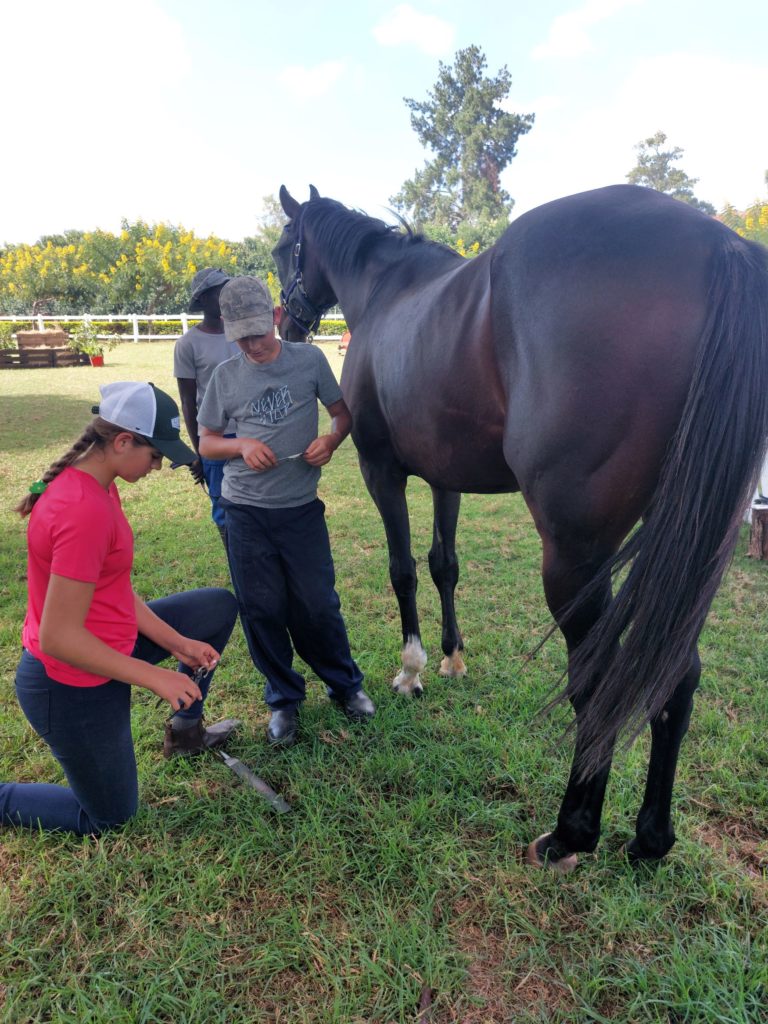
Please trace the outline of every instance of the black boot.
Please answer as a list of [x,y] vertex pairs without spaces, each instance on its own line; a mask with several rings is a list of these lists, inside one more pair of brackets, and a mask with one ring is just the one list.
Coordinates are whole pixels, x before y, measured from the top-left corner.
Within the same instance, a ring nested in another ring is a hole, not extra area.
[[267,740],[271,746],[280,747],[287,747],[295,744],[297,729],[297,709],[295,705],[273,710],[267,729]]

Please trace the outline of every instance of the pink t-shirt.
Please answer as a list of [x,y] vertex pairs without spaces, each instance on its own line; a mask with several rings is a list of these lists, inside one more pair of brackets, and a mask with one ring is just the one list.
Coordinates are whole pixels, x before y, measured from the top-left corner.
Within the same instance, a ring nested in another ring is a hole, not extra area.
[[131,579],[133,556],[133,532],[123,512],[117,488],[113,482],[108,492],[90,475],[70,466],[50,483],[33,508],[28,525],[28,603],[22,638],[25,648],[43,663],[48,675],[56,681],[78,687],[98,686],[108,679],[79,669],[42,653],[39,643],[40,620],[51,574],[96,585],[85,623],[88,630],[119,653],[131,655],[136,642],[137,628]]

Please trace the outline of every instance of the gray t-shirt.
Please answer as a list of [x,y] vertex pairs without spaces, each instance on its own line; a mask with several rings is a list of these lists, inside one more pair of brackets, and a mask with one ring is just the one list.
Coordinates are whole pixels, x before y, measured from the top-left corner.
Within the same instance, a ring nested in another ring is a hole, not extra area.
[[[342,398],[342,393],[322,350],[308,344],[281,342],[281,352],[271,364],[251,363],[242,353],[217,367],[210,380],[203,403],[198,413],[198,423],[217,433],[223,433],[230,418],[234,423],[238,437],[257,438],[269,446],[278,459],[303,452],[318,434],[318,398],[326,408]],[[258,473],[250,469],[239,455],[225,464],[222,495],[231,502],[270,508],[295,507],[315,499],[321,471],[298,458],[280,462],[275,468]]]
[[[194,379],[196,383],[196,404],[199,411],[212,374],[218,365],[238,354],[240,350],[235,342],[227,341],[224,334],[213,334],[200,330],[198,326],[194,326],[177,340],[174,349],[174,378]],[[234,433],[234,425],[230,423],[225,432]]]

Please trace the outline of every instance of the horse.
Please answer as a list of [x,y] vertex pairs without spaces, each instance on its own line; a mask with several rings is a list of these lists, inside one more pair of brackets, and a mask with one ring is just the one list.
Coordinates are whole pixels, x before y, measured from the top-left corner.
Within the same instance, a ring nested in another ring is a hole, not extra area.
[[555,200],[517,217],[493,246],[471,260],[410,230],[350,210],[310,186],[310,200],[300,204],[281,186],[279,200],[288,219],[273,253],[282,286],[283,338],[304,341],[330,306],[339,302],[352,333],[341,380],[363,477],[384,522],[392,586],[399,603],[403,637],[402,668],[392,684],[399,693],[419,695],[426,658],[419,632],[405,490],[408,475],[423,477],[433,491],[434,525],[429,565],[442,605],[442,673],[459,677],[466,671],[453,600],[459,572],[454,540],[461,493],[521,492],[541,539],[543,593],[569,653],[565,697],[574,708],[574,759],[554,829],[529,843],[527,863],[566,872],[598,844],[605,789],[616,742],[629,742],[650,722],[651,750],[644,797],[626,853],[632,863],[664,858],[675,841],[671,810],[675,772],[701,671],[697,639],[737,540],[741,516],[752,495],[768,437],[768,252],[685,203],[638,186],[615,185]]

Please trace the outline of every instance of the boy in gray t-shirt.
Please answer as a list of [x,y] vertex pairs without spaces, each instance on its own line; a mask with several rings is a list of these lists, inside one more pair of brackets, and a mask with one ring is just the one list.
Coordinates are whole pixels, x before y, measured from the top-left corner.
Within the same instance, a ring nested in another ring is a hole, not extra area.
[[[298,708],[305,696],[305,680],[292,668],[293,648],[327,685],[329,695],[353,722],[373,717],[374,704],[362,689],[362,674],[352,658],[335,584],[334,570],[322,502],[316,497],[320,470],[351,430],[351,416],[323,352],[307,344],[281,342],[274,333],[279,314],[265,285],[256,278],[240,277],[225,284],[219,299],[227,339],[236,341],[241,354],[215,368],[197,417],[200,428],[200,453],[206,458],[226,458],[221,504],[224,510],[230,571],[251,656],[266,678],[265,700],[273,711],[266,734],[271,745],[289,746],[296,738]],[[318,437],[318,398],[332,415],[331,432]],[[233,421],[237,437],[224,437],[229,421]]]
[[[178,339],[174,348],[174,375],[177,379],[183,416],[194,450],[199,453],[199,435],[197,414],[213,371],[220,363],[238,354],[237,346],[226,339],[219,306],[219,297],[222,287],[230,278],[220,269],[207,267],[197,272],[193,278],[190,299],[189,312],[203,312],[203,319],[200,325],[194,326]],[[212,518],[224,539],[224,512],[219,507],[224,466],[224,461],[201,458],[191,468],[196,482],[206,484],[211,502]],[[229,426],[226,433],[234,433],[234,428]]]

